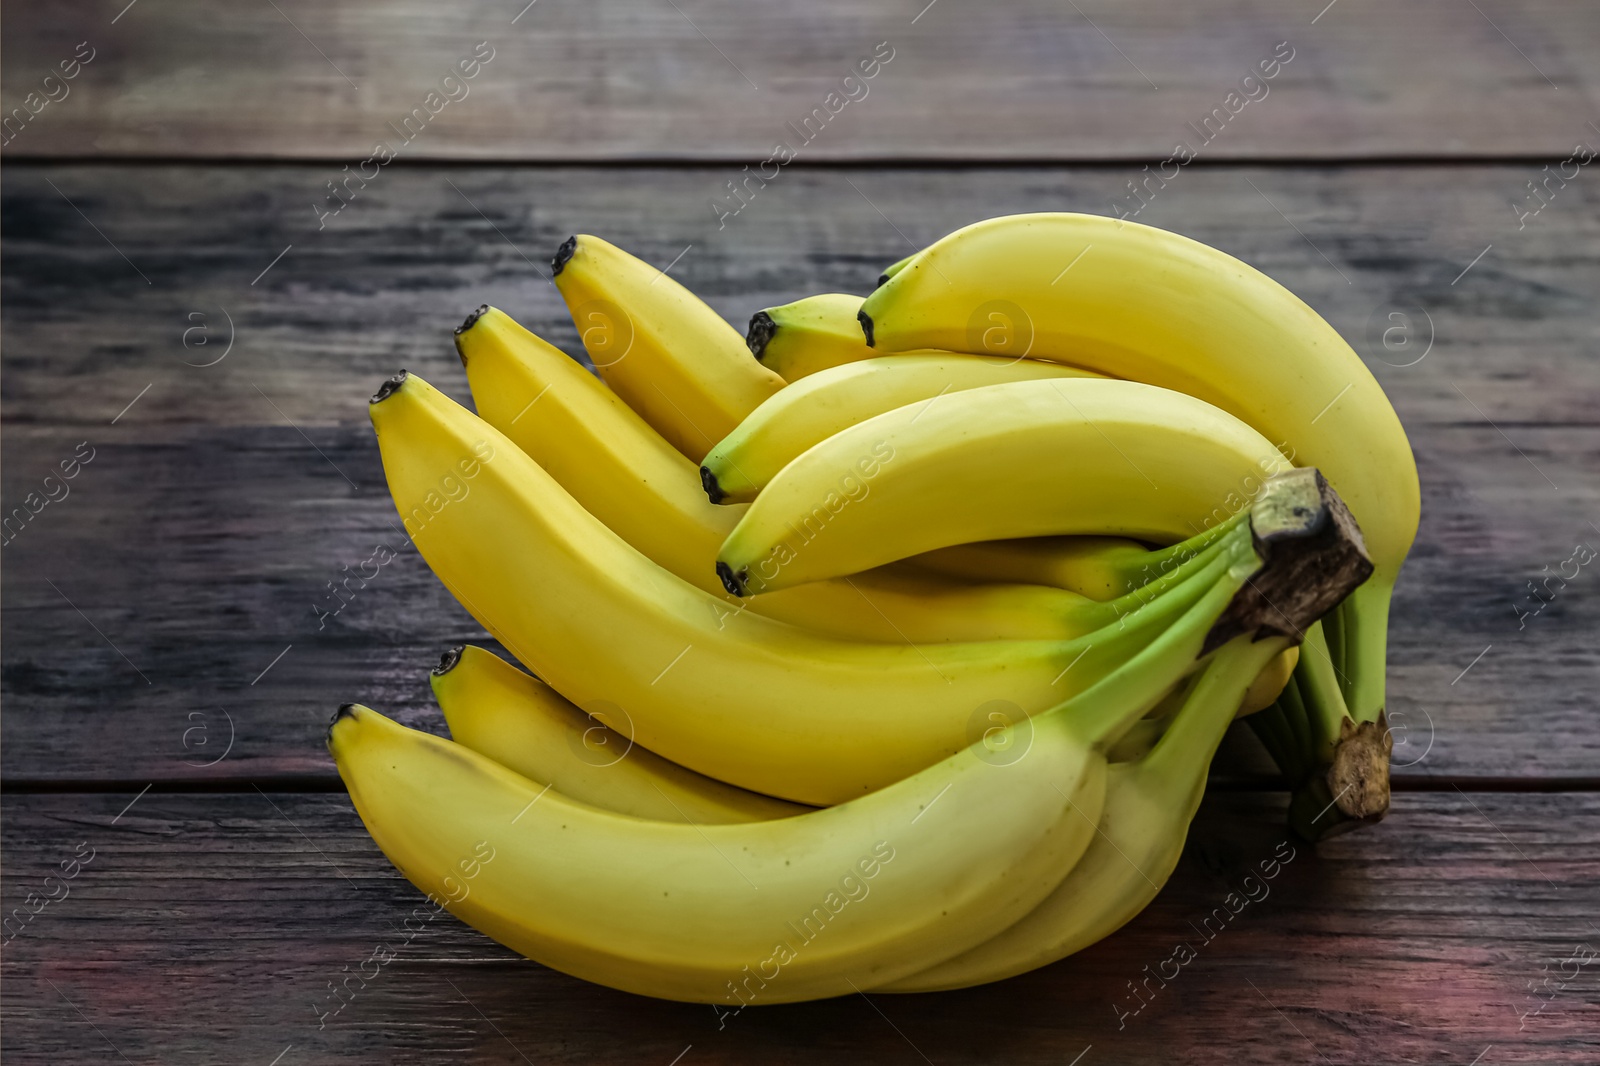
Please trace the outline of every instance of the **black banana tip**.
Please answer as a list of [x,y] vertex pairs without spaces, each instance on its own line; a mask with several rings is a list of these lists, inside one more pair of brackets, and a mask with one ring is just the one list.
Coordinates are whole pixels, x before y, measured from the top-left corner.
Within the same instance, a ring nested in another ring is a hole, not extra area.
[[403,386],[408,376],[408,371],[402,369],[383,383],[378,390],[370,399],[370,403],[374,405],[381,403]]
[[715,474],[707,467],[701,465],[700,474],[703,488],[712,504],[721,503],[725,496],[719,485]]
[[864,334],[866,345],[869,347],[875,347],[874,328],[874,324],[872,319],[868,313],[864,310],[858,311],[857,317]]
[[576,252],[577,244],[577,236],[571,236],[560,245],[556,254],[551,261],[552,275],[559,275]]
[[778,328],[777,324],[766,311],[759,311],[751,317],[746,338],[747,346],[758,361],[763,360],[765,350]]
[[490,309],[488,304],[481,304],[467,316],[460,326],[456,327],[453,333],[455,346],[461,362],[464,368],[467,363],[467,356],[463,342],[463,335],[474,327],[478,320]]
[[879,274],[879,276],[877,280],[876,287],[881,287],[886,284],[891,280],[891,275],[887,273]]
[[342,719],[355,717],[356,704],[347,703],[339,705],[330,720],[327,732],[327,741],[331,743],[333,730]]
[[741,597],[747,594],[741,574],[736,574],[728,564],[720,561],[716,563],[716,571],[726,590],[732,595]]
[[466,645],[457,645],[442,653],[439,663],[430,673],[434,676],[442,676],[448,673],[461,661]]

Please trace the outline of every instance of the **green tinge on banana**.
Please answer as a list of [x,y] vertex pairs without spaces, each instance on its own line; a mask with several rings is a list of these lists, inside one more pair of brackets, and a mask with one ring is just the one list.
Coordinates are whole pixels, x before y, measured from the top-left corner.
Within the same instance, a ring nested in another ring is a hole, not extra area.
[[886,992],[923,992],[960,988],[1005,979],[1064,958],[1105,938],[1138,914],[1158,894],[1180,859],[1188,828],[1201,799],[1210,763],[1245,689],[1260,670],[1289,644],[1283,637],[1256,643],[1242,636],[1216,653],[1187,693],[1170,724],[1147,756],[1109,766],[1105,803],[1094,842],[1056,890],[1023,919],[985,943],[925,971],[877,989]]
[[914,260],[918,252],[886,267],[877,280],[877,285],[880,286],[885,284]]
[[1072,591],[1098,601],[1114,599],[1141,588],[1176,565],[1176,561],[1203,549],[1248,515],[1243,511],[1177,544],[1153,550],[1131,539],[1092,535],[1044,536],[954,545],[913,556],[906,563],[951,576],[990,580],[1034,582]]

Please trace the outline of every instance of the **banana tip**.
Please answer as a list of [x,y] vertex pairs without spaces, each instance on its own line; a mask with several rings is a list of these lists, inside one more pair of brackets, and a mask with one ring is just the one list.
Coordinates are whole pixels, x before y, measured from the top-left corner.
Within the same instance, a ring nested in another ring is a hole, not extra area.
[[333,731],[343,719],[356,717],[357,704],[347,703],[339,705],[330,720],[327,732],[327,742],[331,746],[333,738]]
[[387,379],[370,399],[370,403],[374,405],[381,403],[401,388],[405,383],[408,376],[408,371],[402,369],[398,373]]
[[702,485],[710,501],[714,504],[722,502],[725,494],[719,485],[716,475],[708,467],[701,465],[700,474]]
[[876,287],[881,287],[886,284],[891,280],[891,275],[884,273],[879,275],[877,280]]
[[767,311],[759,311],[750,318],[746,339],[747,346],[758,361],[763,360],[765,349],[779,327]]
[[875,347],[874,328],[874,324],[872,318],[864,309],[859,311],[857,317],[863,331],[867,347]]
[[736,573],[727,563],[719,561],[716,564],[716,571],[725,588],[731,595],[738,596],[747,595],[742,572]]
[[467,363],[467,354],[463,341],[463,334],[472,329],[482,316],[490,310],[489,304],[481,304],[467,316],[460,326],[456,327],[453,332],[455,347],[459,358],[464,368]]
[[441,655],[439,663],[430,673],[434,676],[442,676],[450,672],[461,661],[466,645],[457,645],[447,650]]
[[571,236],[561,244],[551,261],[552,275],[559,275],[576,252],[577,244],[577,236]]

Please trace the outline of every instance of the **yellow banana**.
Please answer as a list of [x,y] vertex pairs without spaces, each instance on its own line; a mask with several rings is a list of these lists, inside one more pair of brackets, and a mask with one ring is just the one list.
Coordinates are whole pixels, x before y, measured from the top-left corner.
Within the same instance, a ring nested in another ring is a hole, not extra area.
[[629,737],[611,730],[540,681],[485,650],[469,645],[450,650],[431,674],[432,689],[456,743],[496,761],[537,784],[550,786],[566,797],[618,813],[642,818],[697,824],[752,822],[786,817],[812,809],[731,786],[682,767],[633,743]]
[[[704,824],[760,821],[802,813],[813,809],[728,785],[655,755],[578,708],[547,685],[485,650],[468,644],[448,651],[431,674],[432,689],[456,742],[539,784],[550,786],[567,797],[612,812],[656,820]],[[1143,757],[1157,744],[1193,687],[1188,685],[1174,692],[1106,750],[1112,764]],[[1277,699],[1292,670],[1297,648],[1292,646],[1265,666],[1245,695],[1238,714],[1252,714]],[[619,708],[605,709],[620,717]]]
[[1272,705],[1280,696],[1298,665],[1300,650],[1297,644],[1286,649],[1267,664],[1250,684],[1237,710],[1237,717],[1246,717],[1257,713]]
[[763,822],[701,826],[631,818],[573,801],[459,745],[403,727],[364,707],[342,706],[329,730],[329,746],[358,812],[378,845],[402,873],[465,921],[516,951],[569,974],[631,992],[669,999],[737,1005],[817,999],[894,981],[983,943],[1029,913],[1050,894],[1089,847],[1103,805],[1107,747],[1191,668],[1215,620],[1257,564],[1246,540],[1232,556],[1235,566],[1175,625],[1095,686],[1053,711],[1006,731],[1013,758],[996,759],[983,743],[974,744],[906,778],[836,807]]
[[1241,261],[1183,236],[1121,220],[1078,214],[1029,214],[990,219],[958,230],[926,249],[867,298],[860,315],[868,343],[885,352],[931,347],[1070,360],[1075,365],[1192,394],[1255,426],[1298,464],[1320,468],[1362,525],[1377,569],[1339,612],[1351,710],[1357,721],[1372,721],[1382,707],[1388,605],[1393,585],[1416,531],[1420,505],[1416,467],[1402,427],[1377,381],[1336,331],[1293,293]]
[[959,392],[885,413],[846,429],[802,454],[772,479],[741,519],[718,553],[718,568],[730,592],[768,591],[858,571],[950,544],[1062,533],[1113,535],[1169,543],[1197,533],[1212,515],[1223,521],[1243,512],[1266,479],[1290,465],[1266,438],[1233,416],[1184,393],[1113,379],[1074,378],[1015,382]]
[[[745,508],[714,506],[705,498],[698,470],[593,375],[497,309],[485,306],[472,313],[454,337],[481,417],[506,434],[594,516],[655,563],[722,600],[717,618],[744,607],[725,591],[715,569],[716,552]],[[885,569],[745,600],[753,612],[830,635],[887,643],[1066,638],[1081,635],[1106,623],[1105,610],[1073,593],[1018,584],[995,584],[942,577],[908,567]]]
[[1112,763],[1108,769],[1105,803],[1095,838],[1073,870],[1037,908],[1001,933],[973,949],[912,976],[878,987],[879,992],[921,992],[959,988],[1000,980],[1046,965],[1100,941],[1137,915],[1159,893],[1181,856],[1188,828],[1201,799],[1210,762],[1250,680],[1285,649],[1282,638],[1255,643],[1240,637],[1215,654],[1152,751],[1135,761]]
[[767,399],[704,457],[700,472],[706,492],[713,502],[750,500],[795,457],[837,433],[877,415],[915,403],[931,407],[948,394],[1012,381],[1101,376],[1050,362],[950,354],[876,357],[829,368],[785,388]]
[[748,349],[762,365],[775,372],[790,383],[825,369],[880,355],[865,343],[857,318],[863,298],[849,294],[826,293],[812,296],[784,305],[758,311],[751,318],[746,338]]
[[1025,538],[954,545],[913,556],[910,561],[919,567],[952,576],[1041,583],[1074,591],[1094,599],[1110,599],[1137,588],[1148,575],[1151,553],[1143,544],[1126,538],[1085,535]]
[[915,258],[917,253],[913,254],[889,266],[880,274],[876,284],[881,286],[906,267]]
[[785,384],[781,377],[752,360],[736,331],[689,290],[658,269],[596,237],[581,234],[564,241],[552,262],[554,281],[570,311],[589,356],[608,385],[686,456],[696,463],[750,411]]
[[384,385],[369,408],[392,495],[413,542],[443,583],[488,631],[544,681],[615,728],[597,701],[610,701],[629,715],[634,740],[664,757],[726,782],[803,803],[839,803],[911,774],[964,747],[985,706],[1001,700],[1029,714],[1046,709],[1104,676],[1165,628],[1216,578],[1243,525],[1207,549],[1217,560],[1105,629],[1075,640],[928,645],[869,644],[828,639],[749,613],[731,613],[715,598],[659,568],[595,519],[510,440],[415,376],[402,373]]

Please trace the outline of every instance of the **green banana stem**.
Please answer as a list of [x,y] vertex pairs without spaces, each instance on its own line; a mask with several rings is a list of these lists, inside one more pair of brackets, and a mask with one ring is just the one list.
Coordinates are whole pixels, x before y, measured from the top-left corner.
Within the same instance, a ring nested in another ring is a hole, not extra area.
[[1341,734],[1341,723],[1349,717],[1338,675],[1335,670],[1322,627],[1320,622],[1307,629],[1295,675],[1311,729],[1313,758],[1324,765],[1330,763]]
[[1351,687],[1350,679],[1345,667],[1344,614],[1344,604],[1340,604],[1337,608],[1329,612],[1321,621],[1322,630],[1334,671],[1340,682],[1341,694],[1345,696],[1347,704]]
[[1260,566],[1246,532],[1228,539],[1228,552],[1219,571],[1200,600],[1135,655],[1090,688],[1046,714],[1057,716],[1068,708],[1077,706],[1066,725],[1082,743],[1104,750],[1115,744],[1151,709],[1165,697],[1175,682],[1187,675],[1202,654],[1209,634],[1236,594]]
[[1159,579],[1175,568],[1183,566],[1197,554],[1218,543],[1229,533],[1248,521],[1250,512],[1245,510],[1185,541],[1149,552],[1143,558],[1136,569],[1130,565],[1123,573],[1123,579],[1129,589],[1136,590]]
[[1375,574],[1365,583],[1356,589],[1340,607],[1345,672],[1348,678],[1347,703],[1353,719],[1358,723],[1377,723],[1384,710],[1388,618],[1394,582],[1384,574]]
[[[1247,718],[1247,723],[1287,780],[1295,779],[1304,765],[1299,754],[1295,734],[1288,720],[1281,695],[1279,701]],[[1294,685],[1291,677],[1289,688]]]
[[1181,708],[1151,752],[1141,762],[1140,774],[1167,793],[1170,802],[1181,804],[1191,799],[1197,784],[1202,784],[1209,765],[1246,689],[1257,674],[1289,644],[1285,638],[1257,641],[1242,635],[1212,654],[1197,682],[1190,689]]
[[1308,626],[1297,669],[1274,707],[1282,721],[1299,739],[1293,746],[1263,733],[1272,722],[1264,722],[1257,732],[1292,789],[1289,822],[1297,833],[1312,842],[1380,819],[1387,810],[1389,798],[1387,760],[1392,744],[1381,714],[1376,722],[1359,723],[1349,712],[1322,625]]
[[1131,649],[1152,640],[1152,634],[1165,631],[1175,625],[1187,624],[1187,615],[1201,598],[1231,571],[1238,552],[1248,550],[1249,535],[1242,533],[1217,545],[1218,550],[1205,556],[1199,569],[1186,575],[1163,593],[1122,614],[1107,613],[1106,624],[1090,633],[1066,643],[1062,652],[1067,659],[1066,669],[1081,686],[1100,680],[1120,668],[1132,655]]
[[1281,715],[1292,739],[1290,758],[1297,779],[1302,779],[1313,768],[1315,756],[1315,744],[1311,735],[1309,719],[1296,677],[1292,676],[1279,698],[1282,704]]
[[1159,554],[1165,558],[1154,567],[1147,563],[1139,573],[1146,580],[1129,583],[1131,591],[1108,601],[1094,603],[1085,612],[1091,617],[1100,619],[1099,625],[1108,625],[1130,616],[1214,564],[1227,545],[1225,535],[1239,525],[1234,520],[1218,535],[1208,532],[1174,547],[1188,549],[1182,552],[1164,549],[1159,553],[1150,553],[1150,559]]

